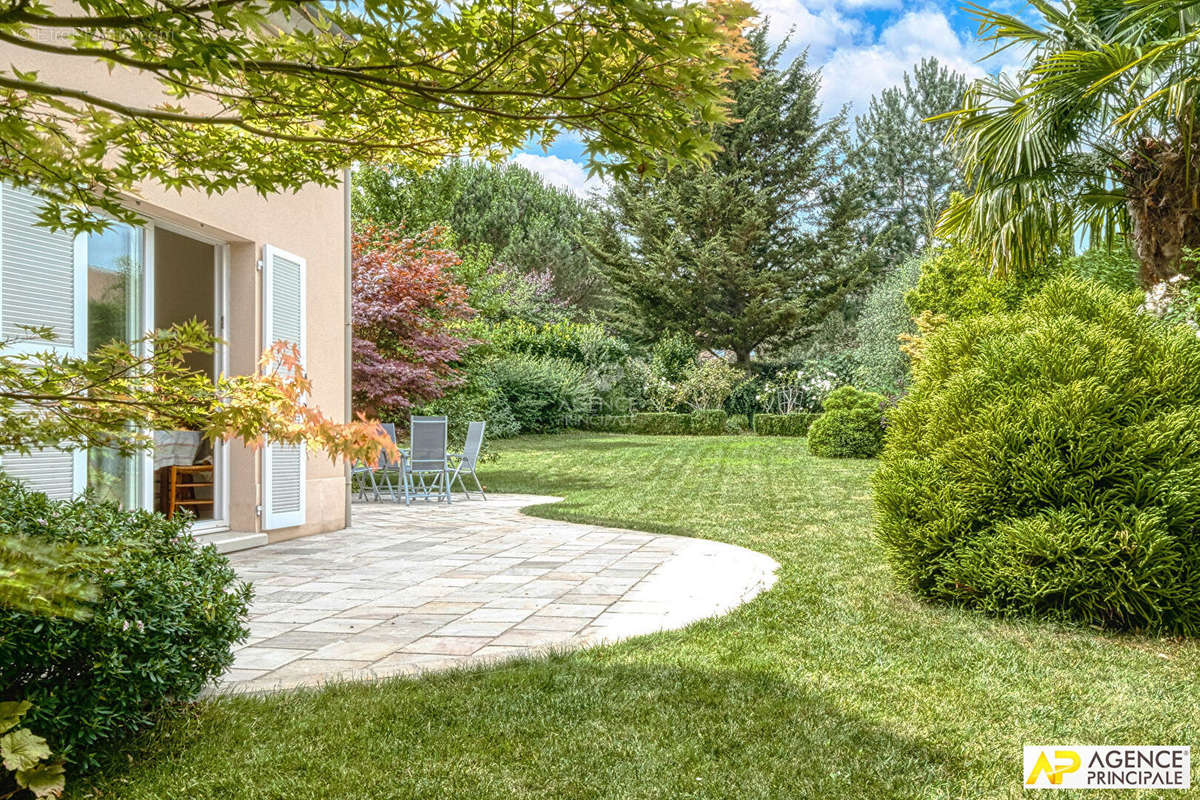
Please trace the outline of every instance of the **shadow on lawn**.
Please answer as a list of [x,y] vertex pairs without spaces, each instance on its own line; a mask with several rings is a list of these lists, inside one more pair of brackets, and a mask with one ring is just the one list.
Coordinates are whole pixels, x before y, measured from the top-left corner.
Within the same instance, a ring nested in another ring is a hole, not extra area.
[[782,673],[668,665],[604,663],[611,651],[602,650],[374,684],[339,684],[318,691],[210,700],[140,739],[124,761],[95,785],[104,798],[263,798],[306,797],[569,798],[658,797],[901,798],[926,796],[930,787],[962,787],[964,758],[886,729],[831,705]]

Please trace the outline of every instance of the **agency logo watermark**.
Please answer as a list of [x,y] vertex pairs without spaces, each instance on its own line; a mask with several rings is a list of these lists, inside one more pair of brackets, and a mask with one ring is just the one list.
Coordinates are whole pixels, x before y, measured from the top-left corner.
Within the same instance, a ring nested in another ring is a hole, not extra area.
[[1159,788],[1164,789],[1190,789],[1190,746],[1024,746],[1023,785],[1028,789],[1104,788],[1117,789]]

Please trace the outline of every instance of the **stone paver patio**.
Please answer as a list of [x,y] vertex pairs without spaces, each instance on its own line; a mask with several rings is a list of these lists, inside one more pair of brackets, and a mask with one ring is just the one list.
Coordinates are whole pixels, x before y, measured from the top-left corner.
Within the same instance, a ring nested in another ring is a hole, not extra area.
[[255,584],[249,639],[237,652],[234,666],[223,677],[216,691],[269,691],[345,679],[371,679],[611,641],[649,632],[677,628],[736,607],[772,585],[778,565],[769,557],[735,546],[704,540],[536,519],[519,513],[521,507],[557,500],[549,497],[505,495],[451,504],[356,504],[352,528],[231,554],[230,558],[240,575]]

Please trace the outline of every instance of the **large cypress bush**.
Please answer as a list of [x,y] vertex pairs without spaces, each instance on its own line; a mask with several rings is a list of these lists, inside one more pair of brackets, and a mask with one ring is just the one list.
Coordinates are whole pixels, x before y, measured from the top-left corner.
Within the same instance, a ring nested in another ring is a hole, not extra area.
[[889,417],[887,444],[876,480],[878,531],[894,570],[903,583],[922,596],[995,613],[1032,615],[1112,628],[1191,634],[1200,633],[1200,341],[1193,332],[1138,311],[1137,299],[1071,276],[1056,277],[1017,311],[960,320],[934,332],[914,373],[914,388]]
[[226,557],[190,538],[186,514],[169,521],[157,513],[121,511],[116,505],[83,499],[59,502],[0,478],[0,535],[31,537],[67,546],[79,546],[64,569],[93,585],[98,595],[86,619],[36,616],[0,606],[0,700],[26,700],[34,704],[23,723],[47,740],[52,750],[80,768],[97,765],[101,753],[132,732],[151,724],[160,710],[174,702],[190,699],[233,663],[232,645],[245,639],[250,587],[238,579]]

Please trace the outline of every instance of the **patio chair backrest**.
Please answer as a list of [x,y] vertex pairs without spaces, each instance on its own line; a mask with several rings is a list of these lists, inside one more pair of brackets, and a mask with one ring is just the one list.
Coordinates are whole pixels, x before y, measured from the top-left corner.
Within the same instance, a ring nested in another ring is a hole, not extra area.
[[415,471],[439,471],[445,469],[447,450],[447,418],[443,416],[432,417],[412,416],[410,422],[410,468]]
[[[390,458],[386,449],[381,449],[379,464],[380,468],[385,470],[397,467],[397,463]],[[381,427],[394,444],[396,441],[396,431],[394,423],[381,423]]]
[[471,421],[468,426],[462,461],[465,468],[473,471],[481,450],[486,422],[482,421]]

